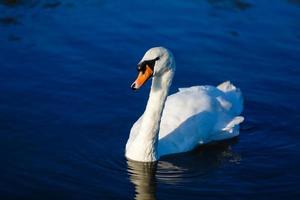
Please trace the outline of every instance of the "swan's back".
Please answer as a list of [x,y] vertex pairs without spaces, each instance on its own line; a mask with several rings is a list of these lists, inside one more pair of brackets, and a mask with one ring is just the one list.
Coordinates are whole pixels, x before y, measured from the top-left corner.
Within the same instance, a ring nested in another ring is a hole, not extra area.
[[164,155],[172,153],[178,153],[191,150],[199,144],[207,143],[213,141],[230,138],[238,135],[238,124],[242,122],[243,118],[238,116],[241,112],[243,108],[243,99],[240,90],[229,82],[224,82],[217,87],[209,86],[195,86],[188,88],[182,88],[176,93],[168,97],[165,106],[162,116],[160,127],[158,147],[159,155]]
[[168,95],[163,113],[160,127],[159,138],[163,138],[164,137],[173,131],[181,125],[187,120],[191,117],[199,114],[205,112],[213,112],[216,107],[214,104],[216,103],[212,97],[208,93],[207,86],[194,86],[189,88],[180,88],[178,92],[169,96]]

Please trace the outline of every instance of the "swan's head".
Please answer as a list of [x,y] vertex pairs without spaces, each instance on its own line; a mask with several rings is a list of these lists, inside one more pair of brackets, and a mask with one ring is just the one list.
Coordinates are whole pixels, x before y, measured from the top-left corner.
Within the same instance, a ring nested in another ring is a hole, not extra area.
[[171,70],[174,71],[175,69],[175,62],[172,54],[170,51],[163,47],[155,47],[150,49],[149,49],[145,54],[142,59],[138,64],[137,71],[138,69],[138,76],[134,83],[131,86],[132,89],[135,90],[139,89],[149,78],[162,76],[167,72]]

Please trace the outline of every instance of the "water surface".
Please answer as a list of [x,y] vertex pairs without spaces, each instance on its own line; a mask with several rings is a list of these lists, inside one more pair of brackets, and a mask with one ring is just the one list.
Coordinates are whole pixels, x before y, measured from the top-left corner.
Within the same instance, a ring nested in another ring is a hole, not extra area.
[[[297,199],[300,195],[299,126],[300,62],[300,0],[213,0],[117,1],[95,0],[78,1],[58,0],[0,0],[0,191],[0,199],[191,199]],[[136,65],[148,48],[159,45],[167,47],[174,53],[177,65],[177,70],[170,93],[176,92],[177,88],[203,84],[216,85],[229,79],[242,90],[245,100],[244,116],[246,120],[241,127],[241,132],[238,138],[215,145],[203,147],[189,153],[165,157],[155,164],[140,164],[127,161],[124,157],[124,149],[131,126],[144,110],[149,90],[149,84],[137,93],[131,91],[130,86],[136,75]]]

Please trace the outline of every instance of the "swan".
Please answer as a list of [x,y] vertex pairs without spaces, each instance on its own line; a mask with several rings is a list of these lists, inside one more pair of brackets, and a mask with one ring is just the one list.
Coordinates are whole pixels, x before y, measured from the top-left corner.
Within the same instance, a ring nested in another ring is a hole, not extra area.
[[239,124],[243,122],[244,118],[239,116],[243,109],[243,99],[241,91],[228,81],[221,84],[216,87],[212,86],[194,86],[187,88],[179,88],[178,92],[169,96],[168,93],[175,71],[175,61],[172,53],[167,49],[163,47],[154,47],[147,51],[138,65],[138,77],[131,86],[132,90],[137,90],[148,80],[152,77],[152,83],[149,97],[146,108],[143,114],[134,124],[130,131],[125,151],[125,157],[130,160],[144,162],[152,162],[157,161],[160,157],[165,155],[186,152],[192,150],[199,145],[231,138],[239,135]]

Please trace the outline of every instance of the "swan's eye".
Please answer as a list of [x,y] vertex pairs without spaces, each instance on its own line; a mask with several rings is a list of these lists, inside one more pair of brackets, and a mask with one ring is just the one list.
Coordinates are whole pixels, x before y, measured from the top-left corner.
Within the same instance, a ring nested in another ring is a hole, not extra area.
[[142,62],[139,64],[138,65],[137,70],[140,72],[144,73],[146,69],[147,64],[151,69],[152,71],[154,70],[155,62],[161,58],[157,57],[154,59],[150,60],[146,60]]
[[137,68],[137,71],[145,73],[144,72],[146,68],[146,66],[145,62],[143,62],[139,64]]

